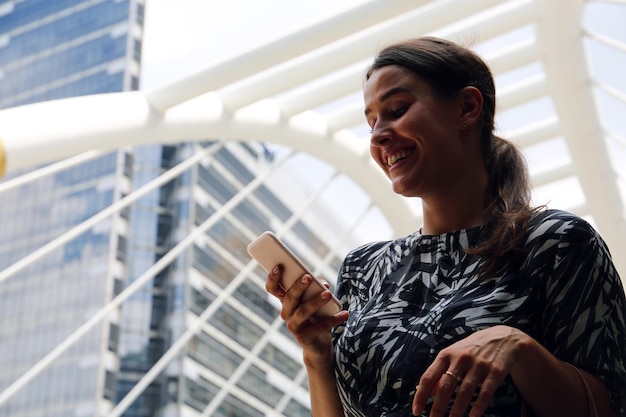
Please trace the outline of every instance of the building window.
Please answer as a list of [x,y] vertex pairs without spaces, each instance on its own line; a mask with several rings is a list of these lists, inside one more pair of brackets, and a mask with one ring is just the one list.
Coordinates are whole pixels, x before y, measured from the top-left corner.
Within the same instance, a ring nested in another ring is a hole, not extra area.
[[142,45],[140,41],[136,39],[134,39],[133,46],[133,57],[136,61],[140,62],[141,61],[142,49]]
[[127,240],[125,236],[123,236],[119,235],[118,237],[117,246],[116,257],[119,261],[124,262],[126,262],[127,252]]
[[105,378],[104,391],[103,395],[106,400],[115,401],[115,397],[116,393],[115,389],[116,385],[115,375],[111,371],[107,370],[105,374]]
[[118,325],[114,323],[111,323],[109,327],[109,332],[108,349],[113,352],[117,352],[117,351],[119,344],[119,338],[120,330]]
[[138,3],[137,6],[137,10],[136,21],[141,25],[145,24],[144,23],[145,13],[145,6],[142,4]]

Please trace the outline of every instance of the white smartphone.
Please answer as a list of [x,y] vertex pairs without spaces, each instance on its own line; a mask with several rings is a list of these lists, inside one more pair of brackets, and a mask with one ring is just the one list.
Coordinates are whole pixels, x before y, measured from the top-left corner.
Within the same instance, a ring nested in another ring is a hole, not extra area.
[[[306,301],[327,289],[321,281],[311,273],[295,255],[280,240],[274,233],[268,231],[263,233],[248,245],[247,249],[249,254],[256,260],[265,271],[269,273],[275,266],[279,264],[283,266],[283,272],[282,279],[280,284],[285,290],[290,288],[302,275],[307,274],[312,276],[313,280],[304,293],[302,299]],[[342,306],[338,299],[333,295],[331,299],[316,312],[313,316],[324,317],[329,317],[342,310]]]

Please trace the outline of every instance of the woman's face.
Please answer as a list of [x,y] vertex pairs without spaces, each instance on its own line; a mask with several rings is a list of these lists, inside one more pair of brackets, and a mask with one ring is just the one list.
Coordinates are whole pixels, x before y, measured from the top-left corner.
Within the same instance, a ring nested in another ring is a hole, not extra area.
[[460,112],[459,99],[438,99],[429,84],[408,70],[397,66],[387,66],[373,71],[364,88],[365,113],[367,122],[372,129],[370,151],[373,158],[390,179],[395,192],[408,197],[418,196],[423,198],[439,193],[446,193],[457,183],[459,174],[456,170],[463,157],[464,150],[460,139],[458,126]]

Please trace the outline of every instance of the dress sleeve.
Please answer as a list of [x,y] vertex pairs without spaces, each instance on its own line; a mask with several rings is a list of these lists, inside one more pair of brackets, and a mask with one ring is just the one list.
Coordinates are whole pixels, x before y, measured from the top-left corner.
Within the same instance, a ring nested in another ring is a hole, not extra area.
[[[539,332],[546,348],[561,360],[567,361],[598,376],[605,383],[614,407],[622,417],[626,416],[626,304],[623,285],[613,264],[607,246],[594,229],[582,219],[572,217],[556,223],[541,247],[545,279],[541,284],[542,308]],[[543,256],[549,253],[549,259]]]
[[[335,291],[336,296],[342,304],[344,310],[352,311],[354,306],[353,305],[358,294],[359,257],[355,250],[347,254],[340,267],[337,279],[337,285]],[[342,334],[345,329],[345,322],[332,329],[332,336],[334,341]]]
[[[380,275],[378,274],[380,257],[386,252],[389,242],[384,242],[380,241],[367,244],[357,248],[348,253],[341,264],[338,274],[335,294],[341,303],[344,309],[353,312],[360,309],[360,305],[369,299],[369,293],[374,280]],[[345,330],[345,324],[341,324],[333,329],[333,338],[336,339]]]

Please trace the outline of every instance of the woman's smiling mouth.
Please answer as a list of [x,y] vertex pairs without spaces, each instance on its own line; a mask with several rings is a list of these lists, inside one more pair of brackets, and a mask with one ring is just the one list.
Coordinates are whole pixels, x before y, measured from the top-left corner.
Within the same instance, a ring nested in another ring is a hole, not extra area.
[[407,158],[413,151],[412,149],[406,149],[406,148],[388,156],[387,157],[387,163],[388,167],[392,167],[394,164],[400,160]]

